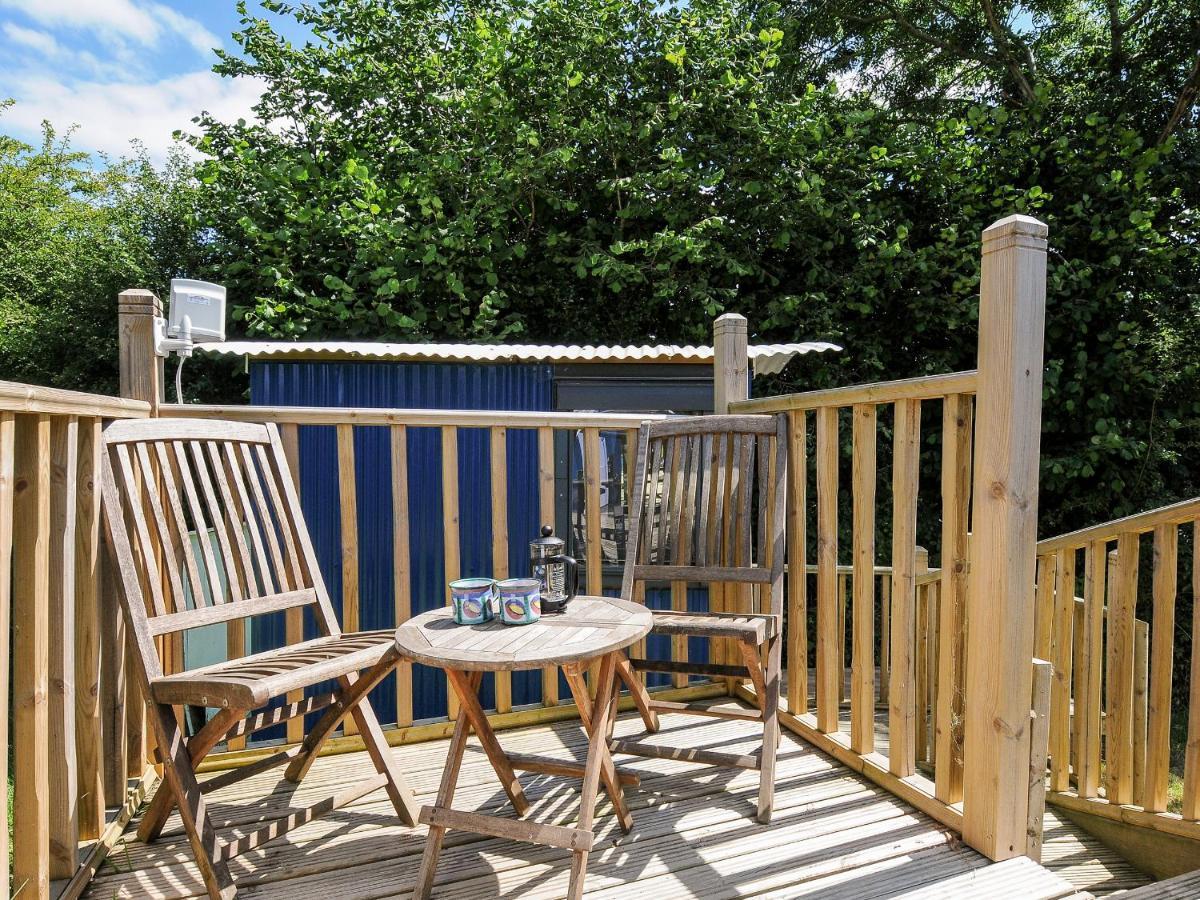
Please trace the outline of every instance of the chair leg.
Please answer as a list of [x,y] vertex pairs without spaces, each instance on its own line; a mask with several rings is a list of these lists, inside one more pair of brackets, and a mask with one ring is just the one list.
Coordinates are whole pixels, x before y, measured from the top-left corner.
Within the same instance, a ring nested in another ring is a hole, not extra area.
[[378,721],[367,699],[367,694],[395,668],[399,658],[389,654],[362,676],[347,675],[339,679],[340,692],[338,698],[325,712],[304,740],[300,753],[289,765],[283,777],[297,784],[306,776],[322,747],[345,716],[351,715],[377,772],[387,776],[386,790],[402,822],[407,825],[415,825],[418,811],[414,796],[394,762]]
[[760,761],[760,781],[757,814],[758,821],[764,824],[770,823],[773,812],[776,764],[780,735],[778,712],[780,693],[780,681],[782,637],[776,636],[768,640],[767,663],[763,696],[763,714],[764,718],[763,739]]
[[416,825],[419,811],[413,792],[397,766],[372,707],[365,700],[353,707],[352,713],[368,754],[371,758],[377,772],[387,776],[385,789],[402,823],[410,827]]
[[616,676],[625,683],[643,720],[647,732],[653,733],[659,731],[660,725],[657,714],[650,705],[650,699],[646,688],[633,669],[627,657],[622,653],[619,658],[616,665]]
[[351,714],[352,709],[395,667],[397,659],[389,654],[363,676],[351,675],[339,680],[339,692],[337,697],[308,732],[302,742],[300,753],[289,765],[283,776],[289,781],[298,784],[305,778],[325,742],[329,739],[345,717]]
[[[204,727],[185,743],[191,765],[194,769],[223,738],[228,731],[246,714],[246,710],[227,708],[219,711],[206,723]],[[151,843],[158,838],[175,804],[175,796],[172,791],[159,789],[155,794],[140,823],[137,831],[138,837],[143,843]]]
[[213,900],[231,900],[238,892],[226,863],[218,860],[220,845],[208,815],[206,802],[196,778],[189,750],[171,707],[159,704],[148,704],[162,759],[166,784],[159,790],[168,789],[174,794],[187,835],[209,897]]

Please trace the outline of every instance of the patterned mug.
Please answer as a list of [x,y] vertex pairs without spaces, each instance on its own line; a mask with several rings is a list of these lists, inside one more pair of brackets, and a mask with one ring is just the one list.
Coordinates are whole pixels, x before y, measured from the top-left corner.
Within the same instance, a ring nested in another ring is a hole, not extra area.
[[500,599],[501,621],[506,625],[524,625],[538,621],[541,613],[540,604],[540,581],[532,578],[515,578],[498,582]]
[[460,625],[472,625],[485,623],[494,619],[493,600],[497,595],[497,582],[489,578],[467,578],[454,581],[450,583],[454,621]]

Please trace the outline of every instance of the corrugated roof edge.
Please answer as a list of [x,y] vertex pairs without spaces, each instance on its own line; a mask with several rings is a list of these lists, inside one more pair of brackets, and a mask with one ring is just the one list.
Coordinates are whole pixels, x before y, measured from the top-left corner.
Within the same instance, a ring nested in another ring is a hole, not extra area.
[[[532,362],[555,363],[579,362],[602,363],[684,363],[699,364],[711,362],[714,352],[712,346],[674,345],[607,346],[438,343],[399,343],[332,341],[228,341],[198,345],[196,349],[212,354],[245,356],[256,359],[292,358],[443,362]],[[756,374],[771,374],[781,371],[793,357],[813,352],[842,351],[843,347],[827,342],[812,341],[795,343],[751,345],[747,350]]]

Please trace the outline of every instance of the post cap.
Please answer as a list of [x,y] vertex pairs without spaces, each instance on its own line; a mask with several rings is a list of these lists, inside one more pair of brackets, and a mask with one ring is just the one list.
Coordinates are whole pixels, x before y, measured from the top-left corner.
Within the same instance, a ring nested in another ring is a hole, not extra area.
[[984,230],[982,235],[983,253],[1011,246],[1019,246],[1044,250],[1047,245],[1048,226],[1036,218],[1020,214],[1014,214],[994,222]]
[[162,303],[159,297],[152,291],[144,289],[127,289],[118,294],[118,314],[145,315],[162,316]]

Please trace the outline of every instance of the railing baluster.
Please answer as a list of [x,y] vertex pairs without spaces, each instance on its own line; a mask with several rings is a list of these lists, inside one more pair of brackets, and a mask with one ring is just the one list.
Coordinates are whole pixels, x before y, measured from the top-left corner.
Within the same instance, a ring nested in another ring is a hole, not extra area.
[[[13,529],[14,481],[14,462],[16,442],[16,418],[12,412],[0,412],[0,635],[7,636],[0,643],[0,750],[6,763],[0,776],[0,785],[3,789],[3,806],[6,822],[11,821],[12,812],[9,791],[9,750],[10,642],[7,637],[10,633],[12,618]],[[9,840],[0,840],[0,900],[9,900]]]
[[[459,473],[458,458],[458,427],[453,425],[443,425],[441,429],[442,473],[442,499],[444,531],[444,563],[445,599],[447,604],[451,603],[450,583],[460,577],[461,564],[460,535]],[[446,689],[448,715],[451,720],[458,717],[458,701],[447,677]]]
[[1051,756],[1050,789],[1057,791],[1069,790],[1070,766],[1070,694],[1072,663],[1071,653],[1074,618],[1075,570],[1075,551],[1062,550],[1056,554],[1055,579],[1054,627],[1051,658],[1054,668],[1051,698],[1049,750]]
[[904,777],[915,773],[915,631],[916,518],[918,489],[921,409],[919,400],[902,400],[895,404],[893,483],[893,516],[891,646],[891,682],[889,696],[889,769],[892,774]]
[[[99,555],[100,513],[99,477],[102,448],[102,420],[96,416],[81,421],[79,433],[79,461],[76,516],[75,583],[75,703],[76,751],[78,756],[79,820],[79,837],[84,841],[97,839],[105,826],[105,797],[100,754],[102,747],[102,725],[100,717]],[[0,553],[6,545],[4,537],[0,533]],[[0,445],[0,458],[5,457],[5,449]],[[6,627],[0,625],[0,633],[7,633]],[[4,504],[0,498],[0,516]]]
[[[971,396],[956,394],[944,398],[942,427],[943,449],[941,476],[942,523],[940,556],[941,576],[938,623],[939,639],[937,666],[937,701],[934,718],[935,752],[935,789],[937,798],[949,804],[962,800],[963,782],[963,758],[962,754],[965,683],[965,639],[964,616],[968,578],[968,514],[970,502],[972,453],[973,405]],[[1049,655],[1048,639],[1044,657]]]
[[1165,812],[1167,807],[1168,778],[1170,759],[1170,731],[1178,544],[1178,527],[1172,524],[1161,524],[1155,527],[1153,537],[1153,619],[1151,625],[1150,685],[1147,723],[1146,782],[1142,805],[1147,812]]
[[[391,491],[393,526],[393,579],[395,624],[399,626],[409,619],[412,613],[407,444],[407,430],[405,425],[390,425]],[[413,724],[412,662],[404,661],[396,669],[396,719],[398,727],[407,727]]]
[[818,730],[827,733],[839,731],[839,684],[843,678],[838,630],[837,563],[838,541],[837,527],[838,437],[838,409],[829,406],[816,412],[816,453],[818,506],[817,521],[817,615],[816,700]]
[[1116,573],[1109,605],[1111,660],[1109,672],[1106,714],[1106,745],[1109,749],[1106,769],[1107,783],[1106,799],[1112,804],[1128,804],[1133,800],[1132,729],[1134,641],[1134,625],[1137,595],[1139,542],[1137,533],[1123,533],[1118,537]]
[[853,463],[852,468],[853,512],[853,558],[851,734],[851,747],[856,753],[864,754],[874,752],[875,662],[874,608],[875,604],[875,530],[877,414],[874,404],[855,405],[852,410]]
[[1192,522],[1193,553],[1192,576],[1192,601],[1193,613],[1191,637],[1191,650],[1190,681],[1188,693],[1188,722],[1187,726],[1181,815],[1186,820],[1200,820],[1200,518]]
[[788,604],[787,611],[787,700],[789,712],[795,715],[808,714],[808,650],[807,595],[806,519],[807,507],[807,422],[805,412],[790,412],[789,417],[789,443],[787,523]]
[[24,898],[48,898],[50,861],[48,711],[45,700],[49,686],[49,654],[50,550],[51,536],[50,471],[51,419],[50,415],[20,415],[16,433],[14,484],[14,565],[12,623],[13,642],[13,771],[20,774],[15,783],[12,822],[13,847],[12,890]]
[[[492,577],[499,580],[509,578],[508,496],[507,473],[507,429],[503,426],[494,426],[489,429],[490,445],[491,510],[492,524]],[[495,695],[496,711],[502,713],[512,711],[511,673],[507,670],[495,673]]]
[[[541,426],[537,429],[538,451],[538,495],[539,513],[542,524],[555,525],[554,504],[555,470],[553,429]],[[559,701],[559,692],[558,671],[556,667],[548,667],[542,670],[542,702],[544,706],[556,706]]]
[[75,725],[75,540],[79,438],[79,422],[76,416],[52,418],[50,457],[50,519],[48,644],[49,648],[48,743],[49,783],[55,787],[48,797],[50,830],[50,878],[55,879],[69,878],[76,868],[79,831],[77,796],[78,776]]
[[[600,596],[603,592],[603,560],[601,538],[600,432],[598,428],[584,428],[585,531],[586,575],[587,594]],[[595,662],[589,669],[587,681],[589,692],[595,696],[599,680],[599,662]]]
[[1149,689],[1149,669],[1150,643],[1149,622],[1137,619],[1134,630],[1134,651],[1132,737],[1133,803],[1140,805],[1144,803],[1145,787]]
[[1094,797],[1098,794],[1100,774],[1102,644],[1107,550],[1105,542],[1093,542],[1086,547],[1082,641],[1082,654],[1078,662],[1081,688],[1075,699],[1075,727],[1080,735],[1078,756],[1077,789],[1081,797]]

